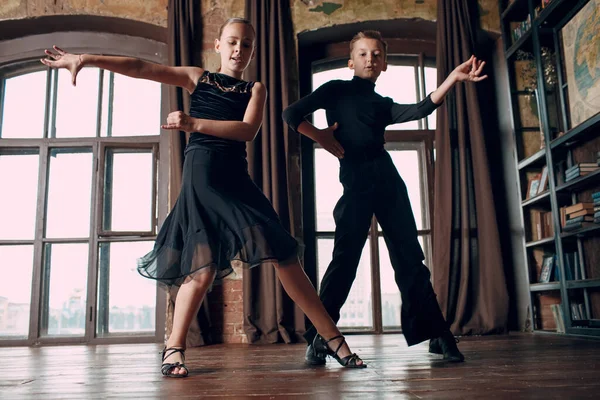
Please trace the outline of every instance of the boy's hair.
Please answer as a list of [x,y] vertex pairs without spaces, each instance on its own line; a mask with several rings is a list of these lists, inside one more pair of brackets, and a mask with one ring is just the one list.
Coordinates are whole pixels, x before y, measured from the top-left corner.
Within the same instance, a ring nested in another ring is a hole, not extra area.
[[353,48],[355,43],[359,40],[364,38],[373,39],[379,41],[383,48],[384,57],[388,56],[387,55],[387,44],[384,40],[380,32],[373,30],[366,30],[357,33],[352,39],[350,43],[350,55],[352,54]]
[[221,38],[223,31],[225,27],[231,24],[238,23],[246,24],[246,25],[250,26],[255,37],[256,39],[256,33],[254,28],[252,24],[249,20],[242,18],[236,17],[232,17],[227,20],[223,23],[219,29],[218,36],[219,40]]

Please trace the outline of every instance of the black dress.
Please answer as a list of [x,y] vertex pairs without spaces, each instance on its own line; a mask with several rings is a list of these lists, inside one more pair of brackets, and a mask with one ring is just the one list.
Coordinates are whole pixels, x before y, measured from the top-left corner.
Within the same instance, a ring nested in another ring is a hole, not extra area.
[[[181,191],[175,205],[159,231],[153,250],[138,260],[138,270],[141,275],[169,285],[180,285],[188,275],[200,269],[213,265],[217,266],[217,280],[232,272],[231,261],[237,259],[252,267],[264,262],[285,261],[295,256],[298,250],[298,243],[282,225],[272,205],[248,175],[245,146],[245,142],[225,139],[196,132],[191,134],[189,143],[186,147]],[[242,121],[251,95],[253,82],[247,82],[222,74],[205,71],[191,96],[190,116],[205,119]]]

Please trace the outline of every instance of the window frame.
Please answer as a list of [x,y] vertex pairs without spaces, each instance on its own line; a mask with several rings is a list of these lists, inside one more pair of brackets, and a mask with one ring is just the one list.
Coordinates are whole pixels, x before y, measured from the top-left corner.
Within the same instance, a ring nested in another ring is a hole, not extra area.
[[[422,209],[425,214],[425,227],[417,232],[429,244],[424,249],[427,264],[431,271],[431,251],[433,227],[434,159],[435,130],[429,129],[427,117],[418,121],[419,130],[385,130],[386,150],[390,150],[406,148],[415,149],[419,152],[420,173],[424,180],[421,190]],[[315,192],[316,188],[314,169],[314,150],[322,146],[303,136],[301,140],[303,221],[305,238],[305,270],[314,285],[318,288],[317,239],[334,238],[334,231],[317,231],[316,224]],[[401,327],[383,328],[379,246],[379,239],[383,235],[377,224],[376,216],[373,216],[367,241],[370,252],[373,327],[343,327],[344,333],[370,333],[377,334],[402,332]],[[425,67],[435,67],[435,61],[430,46],[423,52],[410,54],[417,48],[412,46],[407,47],[399,46],[396,42],[392,41],[387,59],[389,65],[405,65],[415,67],[416,97],[418,102],[427,96],[426,89],[430,92],[435,89],[425,88]],[[348,50],[348,42],[326,45],[326,50],[320,55],[329,55],[322,59],[310,60],[308,56],[302,63],[302,51],[300,51],[301,63],[301,95],[305,96],[312,92],[312,73],[347,66],[348,55],[341,55]]]
[[[169,146],[169,132],[162,130],[158,135],[126,137],[101,137],[98,128],[95,137],[71,138],[54,138],[46,131],[43,138],[0,139],[0,150],[36,150],[39,157],[38,184],[34,240],[0,240],[0,245],[33,245],[33,271],[30,303],[29,330],[27,338],[0,337],[0,346],[29,346],[41,344],[73,344],[82,343],[93,344],[162,342],[164,338],[164,328],[166,320],[166,293],[156,284],[155,329],[154,334],[126,333],[104,336],[96,336],[97,302],[98,298],[99,248],[101,242],[148,241],[155,238],[158,223],[164,221],[168,212]],[[107,148],[128,150],[137,149],[151,149],[153,156],[153,203],[156,216],[152,218],[152,232],[112,232],[103,230],[102,219],[104,172],[104,153]],[[41,332],[43,293],[44,253],[46,245],[53,243],[87,243],[89,247],[88,262],[85,334],[79,337],[63,336],[42,336]],[[50,69],[38,62],[43,50],[58,42],[67,49],[76,53],[87,53],[131,56],[162,64],[167,63],[167,47],[165,43],[145,38],[111,33],[87,32],[62,32],[36,35],[0,42],[0,99],[3,100],[5,79],[30,72],[47,70],[50,76]],[[90,223],[90,234],[84,238],[46,238],[44,233],[48,188],[49,166],[49,153],[54,148],[84,148],[91,148],[93,161],[92,172]],[[169,112],[167,85],[161,85],[161,120],[165,119]],[[56,113],[49,105],[51,98],[51,89],[49,84],[46,91],[45,116],[45,131],[49,128],[49,112]],[[102,89],[102,80],[98,83]]]

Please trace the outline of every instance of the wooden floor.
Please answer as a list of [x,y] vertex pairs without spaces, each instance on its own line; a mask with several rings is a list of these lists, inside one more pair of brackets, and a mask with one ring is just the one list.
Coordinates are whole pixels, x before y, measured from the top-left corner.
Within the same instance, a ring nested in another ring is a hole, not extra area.
[[365,370],[346,370],[329,358],[327,366],[310,368],[303,365],[304,345],[218,345],[188,350],[187,361],[192,376],[185,379],[163,379],[159,371],[161,345],[56,346],[35,348],[0,348],[0,399],[90,399],[123,398],[160,399],[166,398],[293,399],[574,399],[600,398],[600,340],[540,334],[516,334],[505,336],[463,338],[459,346],[468,360],[463,364],[442,363],[440,356],[428,354],[426,342],[408,349],[402,335],[361,335],[347,336],[354,351],[358,352],[369,365]]

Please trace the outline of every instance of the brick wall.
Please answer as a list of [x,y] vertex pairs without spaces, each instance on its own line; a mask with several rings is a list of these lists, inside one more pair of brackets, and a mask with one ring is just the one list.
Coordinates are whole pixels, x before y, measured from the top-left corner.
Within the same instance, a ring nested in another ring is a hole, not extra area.
[[[19,19],[50,15],[81,14],[117,17],[140,21],[164,27],[167,25],[167,8],[168,0],[3,0],[0,4],[0,19]],[[334,25],[361,21],[397,18],[421,18],[434,21],[436,17],[436,0],[382,0],[378,2],[353,0],[332,0],[343,7],[330,14],[313,10],[323,4],[322,0],[290,0],[295,32]],[[221,286],[216,286],[208,296],[211,303],[211,317],[213,322],[215,339],[228,343],[242,343],[248,341],[243,331],[243,311],[241,270],[237,267],[238,275],[224,280]],[[245,0],[201,0],[204,25],[203,34],[203,67],[215,71],[219,65],[219,57],[214,51],[214,40],[217,36],[219,27],[228,17],[244,17]],[[499,32],[498,0],[478,0],[481,13],[481,24],[484,29]],[[300,170],[298,150],[292,150],[292,164],[295,171],[291,171],[290,179],[294,189],[294,197],[300,198],[299,174]],[[295,212],[299,217],[300,207],[298,203]]]

